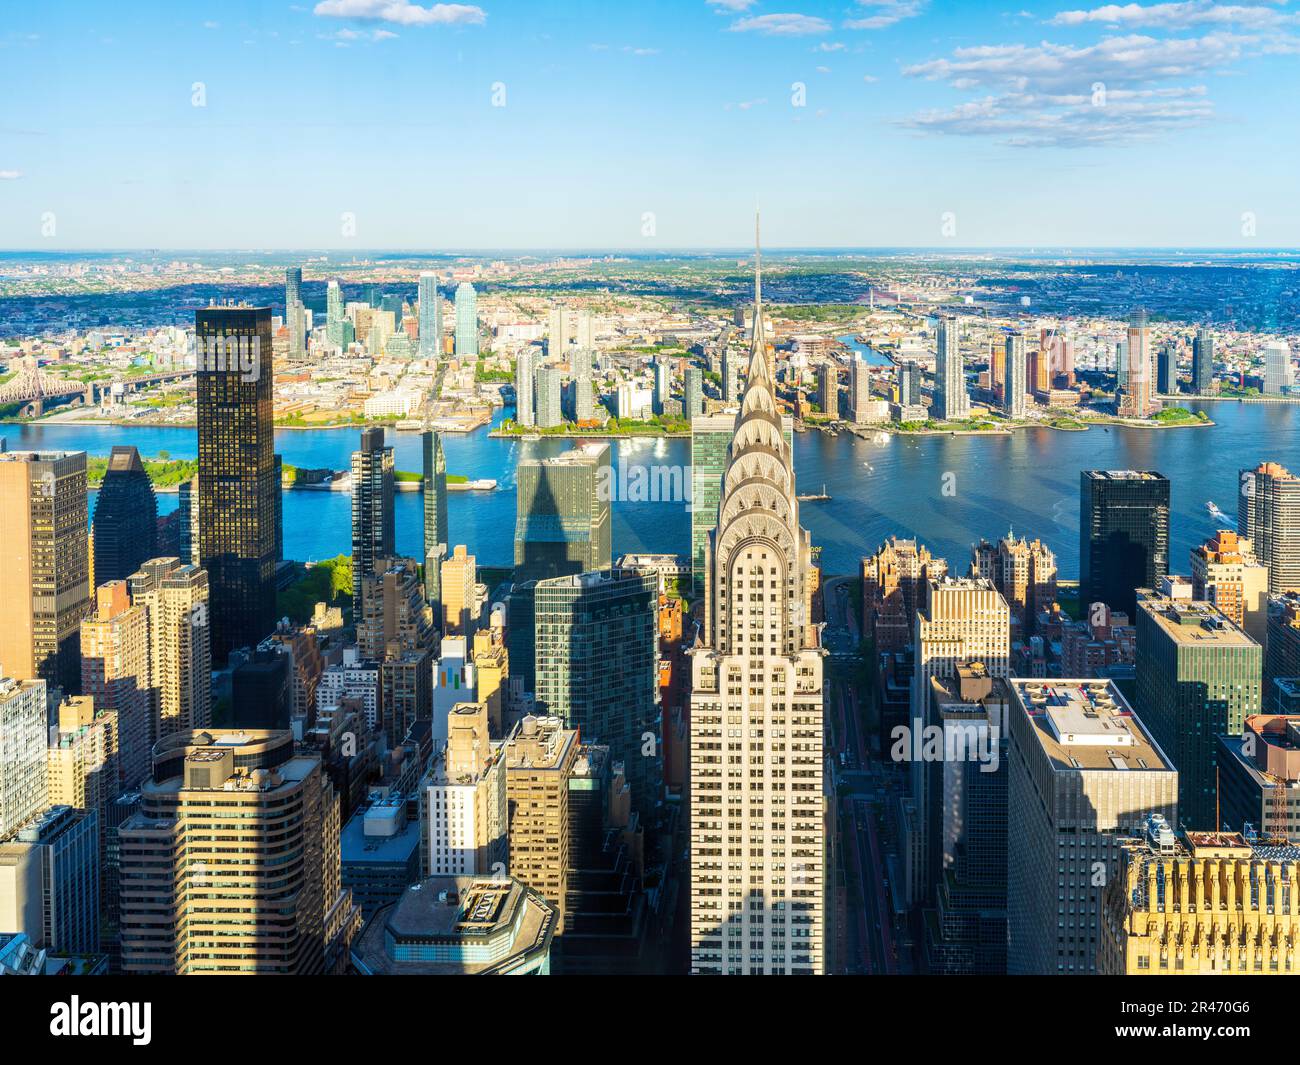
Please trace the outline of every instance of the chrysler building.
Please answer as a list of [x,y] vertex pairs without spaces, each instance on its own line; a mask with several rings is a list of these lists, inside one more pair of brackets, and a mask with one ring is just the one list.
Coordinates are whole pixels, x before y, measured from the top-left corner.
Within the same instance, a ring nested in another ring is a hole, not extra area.
[[825,970],[824,915],[823,656],[817,628],[809,623],[812,553],[809,534],[800,526],[791,447],[784,435],[763,323],[760,252],[756,219],[755,304],[748,372],[723,481],[717,518],[705,548],[706,583],[703,628],[692,652],[690,730],[691,972],[721,974],[822,974]]

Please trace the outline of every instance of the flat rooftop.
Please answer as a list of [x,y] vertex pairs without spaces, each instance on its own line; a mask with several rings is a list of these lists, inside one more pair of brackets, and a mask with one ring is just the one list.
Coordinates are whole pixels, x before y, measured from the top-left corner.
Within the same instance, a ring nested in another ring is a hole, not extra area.
[[[508,968],[530,956],[549,949],[557,911],[539,895],[514,878],[436,876],[409,887],[398,901],[378,911],[365,927],[353,948],[354,957],[369,971],[376,974],[486,974]],[[394,959],[388,943],[414,945],[437,944],[448,949],[438,960],[403,961]]]
[[1089,470],[1083,472],[1085,477],[1096,480],[1129,481],[1137,480],[1146,481],[1156,481],[1165,479],[1163,475],[1155,471],[1121,470]]
[[1016,701],[1025,709],[1039,742],[1055,771],[1173,771],[1174,767],[1156,744],[1112,681],[1107,679],[1060,680],[1015,678],[1009,682]]
[[1211,646],[1234,647],[1256,646],[1255,642],[1245,631],[1224,615],[1209,602],[1192,600],[1171,599],[1157,593],[1138,590],[1138,610],[1145,608],[1148,615],[1165,635],[1179,645],[1199,647]]

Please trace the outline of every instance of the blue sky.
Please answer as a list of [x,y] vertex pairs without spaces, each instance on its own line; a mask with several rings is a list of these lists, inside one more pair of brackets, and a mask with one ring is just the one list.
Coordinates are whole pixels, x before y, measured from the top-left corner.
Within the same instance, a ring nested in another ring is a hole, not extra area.
[[1300,4],[1198,1],[1104,6],[1072,0],[1035,4],[893,0],[660,0],[653,2],[505,0],[419,5],[400,0],[93,2],[52,0],[8,8],[0,36],[0,241],[3,248],[659,248],[738,246],[746,242],[752,205],[760,201],[771,246],[1300,246],[1296,175],[1300,141]]

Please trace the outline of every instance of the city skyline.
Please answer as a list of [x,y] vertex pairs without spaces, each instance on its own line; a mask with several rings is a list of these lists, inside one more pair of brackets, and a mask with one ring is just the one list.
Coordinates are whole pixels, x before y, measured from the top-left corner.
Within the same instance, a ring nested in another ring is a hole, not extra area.
[[59,14],[13,13],[0,40],[0,88],[24,107],[0,132],[0,247],[51,250],[103,248],[594,248],[656,250],[734,246],[729,218],[736,195],[758,200],[771,216],[769,247],[1280,247],[1300,245],[1300,225],[1284,175],[1297,159],[1286,106],[1297,86],[1286,59],[1300,51],[1300,13],[1282,4],[1187,2],[1100,7],[1063,0],[1012,13],[986,2],[951,9],[917,0],[800,3],[782,11],[757,0],[676,0],[671,5],[606,7],[585,3],[542,9],[509,2],[475,5],[329,0],[307,8],[139,6],[106,22],[89,6],[71,2]]

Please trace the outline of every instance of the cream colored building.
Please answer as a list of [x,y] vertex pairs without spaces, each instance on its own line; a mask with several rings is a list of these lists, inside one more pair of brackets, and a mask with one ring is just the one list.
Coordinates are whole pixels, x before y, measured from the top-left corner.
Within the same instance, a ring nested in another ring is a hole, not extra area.
[[566,728],[561,718],[525,716],[505,745],[506,782],[509,817],[509,873],[541,894],[557,909],[557,933],[563,932],[570,852],[568,790],[579,748],[578,731]]
[[469,636],[472,632],[480,615],[476,593],[477,573],[475,556],[468,554],[465,545],[455,545],[451,557],[441,563],[442,616],[445,634]]
[[122,968],[127,974],[317,974],[340,970],[361,915],[341,885],[339,799],[317,756],[296,753],[290,731],[213,729],[175,734],[160,741],[154,753],[153,772],[141,790],[141,807],[119,830]]
[[85,452],[0,452],[0,592],[0,675],[27,680],[41,678],[70,692],[77,692],[80,681],[78,658],[80,623],[92,610],[91,596]]
[[1300,846],[1284,840],[1247,839],[1236,833],[1187,831],[1179,840],[1164,822],[1154,822],[1143,836],[1122,843],[1119,874],[1106,891],[1097,971],[1106,975],[1296,975],[1300,970]]
[[1016,975],[1090,974],[1095,971],[1101,933],[1103,889],[1119,872],[1119,839],[1143,831],[1149,817],[1157,813],[1170,824],[1177,824],[1178,772],[1110,679],[1011,679],[1012,703],[1009,714],[1007,881],[1008,973]]
[[171,557],[151,559],[128,579],[132,602],[148,611],[153,698],[153,724],[155,739],[210,726],[211,722],[211,671],[210,630],[208,620],[209,588],[207,570]]
[[52,733],[47,755],[48,801],[50,805],[66,805],[81,809],[94,809],[100,812],[101,834],[103,830],[103,806],[117,795],[117,713],[110,709],[96,711],[92,696],[72,696],[59,706],[57,730]]
[[455,704],[448,715],[448,737],[445,747],[435,754],[433,763],[420,785],[422,865],[427,876],[467,876],[504,874],[508,858],[508,818],[506,774],[502,744],[491,742],[486,705],[464,702]]
[[157,738],[149,632],[149,615],[145,606],[132,604],[125,581],[111,581],[96,590],[96,612],[81,626],[81,667],[83,692],[93,698],[97,707],[117,714],[119,790],[134,787],[149,774],[151,748]]
[[18,680],[0,675],[0,841],[8,837],[47,805],[46,716],[46,683],[39,680]]
[[826,967],[825,887],[826,807],[823,755],[823,648],[807,614],[806,593],[813,562],[810,535],[800,525],[791,446],[785,441],[762,319],[761,274],[756,260],[754,328],[746,383],[725,470],[715,526],[708,534],[704,551],[705,605],[701,637],[691,653],[690,770],[690,916],[691,972],[705,974],[824,974]]
[[1262,647],[1267,637],[1267,610],[1269,590],[1269,569],[1255,558],[1251,541],[1231,531],[1221,530],[1203,544],[1191,550],[1192,599],[1210,603],[1247,632]]

